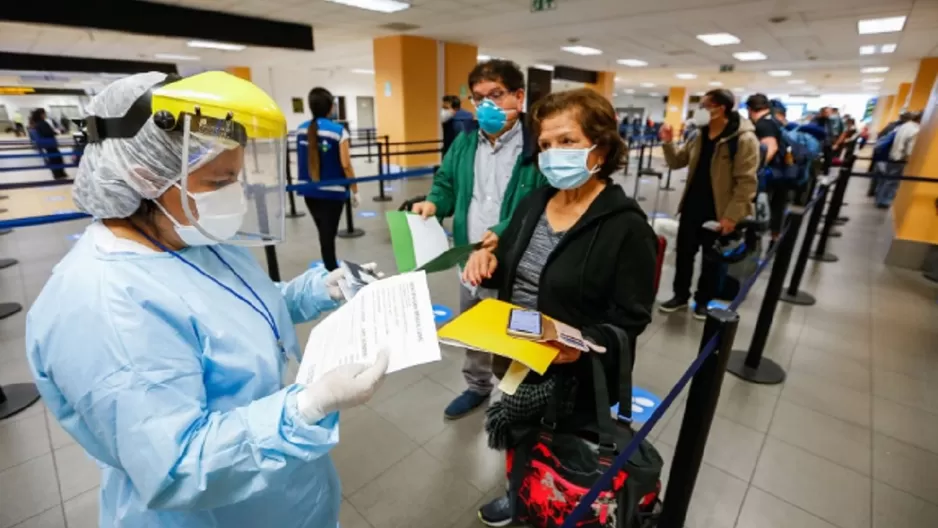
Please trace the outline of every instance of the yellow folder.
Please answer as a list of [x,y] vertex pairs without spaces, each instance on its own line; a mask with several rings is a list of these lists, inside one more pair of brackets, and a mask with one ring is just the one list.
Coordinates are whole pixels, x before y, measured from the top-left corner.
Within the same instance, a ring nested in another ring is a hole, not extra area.
[[438,336],[442,343],[475,349],[510,358],[523,364],[539,374],[544,374],[551,363],[558,353],[558,349],[541,342],[514,337],[507,334],[507,328],[511,309],[523,308],[495,299],[485,299],[438,330]]

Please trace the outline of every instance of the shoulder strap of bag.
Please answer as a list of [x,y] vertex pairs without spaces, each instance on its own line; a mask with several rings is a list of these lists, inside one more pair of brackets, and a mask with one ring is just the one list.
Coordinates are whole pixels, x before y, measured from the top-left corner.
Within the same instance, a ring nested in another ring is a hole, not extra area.
[[[604,466],[610,465],[617,450],[615,439],[615,423],[611,415],[611,407],[608,395],[608,387],[602,363],[596,354],[591,353],[591,362],[593,377],[594,392],[599,440],[600,463]],[[620,406],[631,405],[631,394],[626,402],[620,402]]]

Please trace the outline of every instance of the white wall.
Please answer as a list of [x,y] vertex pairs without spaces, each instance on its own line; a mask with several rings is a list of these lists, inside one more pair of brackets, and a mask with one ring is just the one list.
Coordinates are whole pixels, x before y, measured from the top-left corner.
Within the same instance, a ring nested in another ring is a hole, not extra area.
[[654,96],[621,94],[613,98],[615,108],[634,107],[645,108],[644,120],[650,117],[656,122],[660,122],[664,120],[666,106],[663,100],[663,96]]
[[[48,112],[52,105],[76,105],[83,113],[89,98],[85,96],[60,95],[0,95],[0,105],[4,105],[11,120],[18,111],[21,115],[25,125],[28,120],[29,112],[34,109],[40,107],[45,108]],[[58,114],[50,114],[49,117],[54,118],[58,118]]]
[[[343,71],[315,71],[307,69],[272,68],[264,69],[252,68],[252,80],[273,97],[287,118],[289,130],[293,130],[300,124],[310,118],[307,97],[310,90],[315,87],[325,87],[335,96],[344,96],[347,119],[352,129],[358,128],[356,96],[375,96],[374,76]],[[292,97],[303,99],[304,113],[293,113]]]

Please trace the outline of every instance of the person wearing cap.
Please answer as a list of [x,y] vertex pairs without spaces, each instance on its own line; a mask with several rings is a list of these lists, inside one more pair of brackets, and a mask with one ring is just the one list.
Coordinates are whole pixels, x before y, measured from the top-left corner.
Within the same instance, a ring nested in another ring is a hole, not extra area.
[[371,364],[349,364],[324,373],[314,382],[282,385],[288,359],[301,359],[294,326],[337,307],[342,295],[337,283],[343,272],[312,268],[288,283],[273,283],[247,248],[280,241],[281,230],[285,171],[276,156],[262,157],[263,167],[246,178],[243,147],[248,140],[270,142],[272,152],[285,152],[286,126],[284,116],[267,94],[249,82],[216,70],[181,79],[155,72],[134,75],[114,82],[93,98],[88,107],[86,148],[72,193],[77,207],[95,218],[56,268],[27,315],[25,344],[31,370],[48,411],[101,468],[100,527],[168,526],[191,528],[227,526],[336,527],[341,499],[339,480],[328,453],[338,443],[338,411],[366,402],[388,369],[388,353],[382,350]]

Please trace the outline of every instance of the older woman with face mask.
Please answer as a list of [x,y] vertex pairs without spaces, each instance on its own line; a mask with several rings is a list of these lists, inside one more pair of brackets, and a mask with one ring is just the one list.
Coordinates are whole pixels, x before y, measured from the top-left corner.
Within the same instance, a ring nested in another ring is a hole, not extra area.
[[[509,432],[520,423],[538,424],[554,391],[561,391],[564,396],[557,427],[572,431],[590,430],[597,422],[592,356],[601,362],[610,402],[618,402],[620,385],[632,383],[620,374],[631,372],[636,339],[651,319],[656,259],[656,238],[638,204],[610,179],[621,167],[626,148],[618,134],[615,113],[609,101],[589,89],[550,94],[532,108],[532,123],[539,150],[537,165],[551,186],[534,191],[520,203],[495,250],[481,249],[472,255],[463,276],[466,282],[498,289],[499,298],[577,328],[605,354],[585,353],[562,345],[553,365],[542,376],[530,372],[513,396],[506,396],[489,408],[486,426],[492,448],[510,449],[517,440]],[[512,520],[510,499],[502,497],[480,509],[480,518],[489,526],[504,526]],[[495,373],[503,373],[507,366],[503,358],[496,357]]]

